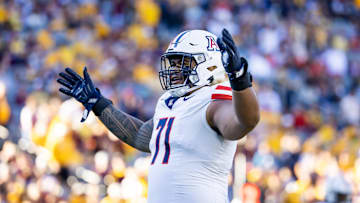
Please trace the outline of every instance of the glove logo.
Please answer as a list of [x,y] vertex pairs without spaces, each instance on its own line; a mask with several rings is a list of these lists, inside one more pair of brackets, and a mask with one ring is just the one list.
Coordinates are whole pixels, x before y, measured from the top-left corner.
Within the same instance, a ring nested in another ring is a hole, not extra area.
[[74,97],[78,101],[82,103],[85,107],[85,108],[81,122],[84,122],[87,118],[90,112],[93,108],[97,101],[102,97],[99,91],[95,87],[87,71],[85,66],[83,72],[84,78],[83,78],[70,68],[66,68],[64,72],[59,73],[60,78],[56,80],[62,87],[58,90],[67,96]]
[[215,39],[211,36],[206,36],[207,40],[208,40],[208,44],[207,49],[209,51],[220,51],[220,50],[217,44],[216,43]]

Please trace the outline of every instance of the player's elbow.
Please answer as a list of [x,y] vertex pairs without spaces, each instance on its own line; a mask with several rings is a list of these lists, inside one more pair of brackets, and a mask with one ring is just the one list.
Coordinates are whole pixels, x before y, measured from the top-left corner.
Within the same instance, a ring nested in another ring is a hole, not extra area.
[[251,118],[249,118],[243,121],[239,121],[236,123],[236,127],[234,127],[231,133],[230,132],[228,137],[227,135],[227,139],[232,140],[238,140],[244,137],[256,127],[260,120],[260,116],[259,115],[255,115]]
[[260,115],[259,111],[253,111],[255,112],[250,113],[245,116],[241,117],[238,117],[239,125],[240,126],[245,129],[245,131],[249,132],[254,129],[259,122],[260,120]]
[[260,120],[260,113],[258,112],[256,112],[254,113],[245,120],[244,125],[247,129],[248,131],[249,129],[249,132],[255,128],[259,122]]
[[244,134],[247,134],[254,129],[257,125],[260,119],[260,117],[256,118],[255,118],[250,121],[249,121],[244,124],[244,128],[243,126],[245,132],[247,132]]

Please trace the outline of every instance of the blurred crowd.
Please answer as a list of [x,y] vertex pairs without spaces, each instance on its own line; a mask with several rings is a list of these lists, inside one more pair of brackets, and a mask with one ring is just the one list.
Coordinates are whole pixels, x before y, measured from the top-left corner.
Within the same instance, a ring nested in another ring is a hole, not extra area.
[[[79,74],[86,65],[92,77],[104,96],[111,99],[117,107],[143,120],[151,118],[154,111],[155,103],[162,91],[158,80],[159,58],[173,37],[186,29],[205,29],[219,35],[224,26],[233,34],[240,53],[248,59],[261,108],[261,121],[254,131],[247,136],[246,141],[239,142],[237,157],[246,157],[243,162],[237,159],[229,184],[231,202],[319,202],[327,200],[334,202],[347,198],[360,203],[360,20],[360,0],[354,0],[173,0],[35,0],[0,0],[0,202],[146,202],[149,155],[138,152],[120,141],[113,135],[91,114],[85,123],[80,123],[82,108],[79,103],[58,93],[57,74],[66,67],[74,68]],[[246,184],[235,184],[245,171],[239,170],[239,165],[246,165]]]

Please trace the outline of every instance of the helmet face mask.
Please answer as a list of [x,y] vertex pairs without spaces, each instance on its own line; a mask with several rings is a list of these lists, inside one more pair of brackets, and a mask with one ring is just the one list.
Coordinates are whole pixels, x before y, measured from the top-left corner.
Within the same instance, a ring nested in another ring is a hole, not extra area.
[[226,75],[221,58],[221,53],[217,44],[216,43],[216,36],[206,31],[200,30],[189,30],[181,33],[173,39],[165,53],[161,57],[161,65],[159,73],[159,77],[161,85],[164,90],[171,90],[175,95],[180,96],[186,93],[187,90],[196,86],[200,87],[213,84],[227,80],[226,79]]
[[186,86],[190,86],[190,88],[194,84],[199,81],[199,78],[196,71],[197,65],[198,65],[195,58],[193,54],[176,52],[172,52],[170,53],[166,53],[161,56],[161,65],[159,75],[161,85],[164,90],[168,90],[182,87]]

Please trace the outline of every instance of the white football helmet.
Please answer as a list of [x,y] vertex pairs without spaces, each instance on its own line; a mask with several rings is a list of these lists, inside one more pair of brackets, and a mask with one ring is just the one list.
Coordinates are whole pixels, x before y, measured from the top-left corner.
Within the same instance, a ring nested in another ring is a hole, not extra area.
[[[202,30],[189,30],[181,33],[173,39],[165,53],[161,57],[161,67],[159,75],[161,85],[164,90],[170,90],[171,95],[180,97],[189,92],[207,85],[212,85],[227,80],[227,76],[221,58],[222,56],[218,45],[216,41],[217,40],[217,36],[209,32]],[[172,78],[177,74],[182,74],[183,83],[181,84],[173,82]],[[172,62],[173,58],[176,58],[181,61],[181,66],[174,67],[176,66]]]

